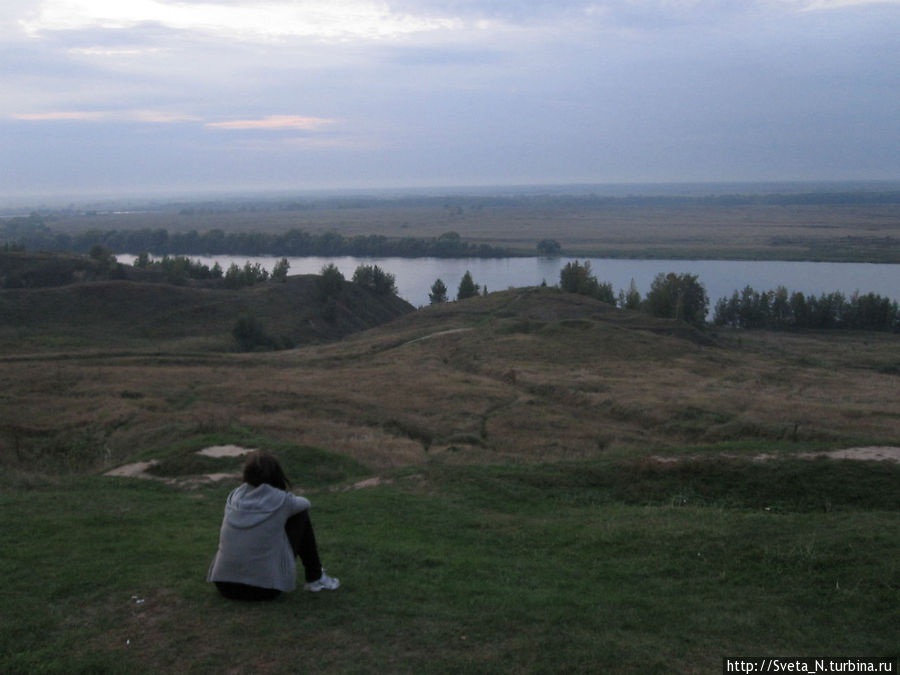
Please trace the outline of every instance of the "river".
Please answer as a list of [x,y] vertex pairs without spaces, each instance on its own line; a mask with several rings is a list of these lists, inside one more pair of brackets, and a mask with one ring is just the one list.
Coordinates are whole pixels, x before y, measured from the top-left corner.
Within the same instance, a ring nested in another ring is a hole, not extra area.
[[[642,260],[591,258],[579,258],[590,262],[593,273],[599,281],[611,283],[616,292],[628,288],[632,279],[642,296],[646,294],[654,277],[659,273],[688,273],[697,275],[710,297],[710,310],[719,298],[728,296],[748,285],[759,291],[773,290],[781,284],[791,292],[799,291],[808,295],[839,291],[849,296],[857,290],[862,294],[872,292],[900,302],[900,265],[884,264],[775,261],[671,260]],[[455,297],[458,285],[466,270],[470,271],[475,282],[491,292],[516,287],[558,284],[560,269],[574,258],[541,258],[537,257],[448,259],[424,258],[289,257],[290,274],[318,274],[325,265],[333,262],[348,280],[359,265],[376,265],[395,276],[398,294],[416,307],[427,305],[430,287],[438,277],[446,284],[450,300]],[[280,257],[224,256],[189,256],[211,267],[217,261],[225,271],[233,262],[242,267],[245,262],[258,263],[270,272]],[[133,256],[121,255],[120,261],[131,262]]]

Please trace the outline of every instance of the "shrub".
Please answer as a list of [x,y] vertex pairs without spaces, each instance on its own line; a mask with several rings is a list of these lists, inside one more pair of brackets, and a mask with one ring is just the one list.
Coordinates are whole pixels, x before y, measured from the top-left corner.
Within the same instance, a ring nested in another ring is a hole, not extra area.
[[243,316],[238,319],[232,331],[232,335],[235,341],[237,351],[246,352],[253,351],[260,348],[269,349],[274,349],[276,341],[264,331],[262,324],[255,317],[249,316]]
[[295,346],[294,341],[288,337],[278,337],[268,334],[263,327],[262,323],[253,316],[247,315],[239,318],[232,330],[232,336],[235,342],[235,350],[243,352],[269,350],[291,349]]

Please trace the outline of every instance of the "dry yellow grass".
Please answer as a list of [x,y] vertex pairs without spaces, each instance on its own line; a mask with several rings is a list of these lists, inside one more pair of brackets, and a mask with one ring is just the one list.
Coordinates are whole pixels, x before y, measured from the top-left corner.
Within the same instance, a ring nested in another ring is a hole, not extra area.
[[376,471],[428,461],[491,462],[590,457],[609,452],[640,452],[723,441],[817,441],[830,448],[861,442],[897,445],[900,437],[900,390],[896,380],[898,335],[839,332],[794,334],[720,332],[711,338],[683,327],[547,289],[500,292],[484,298],[425,309],[335,344],[270,353],[95,357],[73,352],[62,358],[37,355],[22,359],[9,354],[0,361],[0,451],[7,462],[26,465],[37,447],[64,466],[73,453],[98,470],[158,451],[187,439],[242,428],[264,438],[319,446],[355,458]]

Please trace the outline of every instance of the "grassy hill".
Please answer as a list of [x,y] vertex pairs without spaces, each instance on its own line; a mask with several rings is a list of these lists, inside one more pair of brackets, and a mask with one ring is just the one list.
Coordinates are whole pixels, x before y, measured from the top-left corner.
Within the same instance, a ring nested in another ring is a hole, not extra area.
[[0,288],[37,287],[58,286],[82,281],[104,279],[108,278],[108,269],[97,261],[88,256],[62,252],[24,251],[0,251]]
[[208,283],[168,284],[160,276],[123,265],[125,280],[105,280],[103,267],[88,257],[63,254],[0,254],[0,268],[8,275],[30,280],[29,287],[0,289],[0,346],[14,346],[15,350],[93,347],[97,349],[227,349],[232,344],[231,332],[240,316],[253,316],[269,334],[299,344],[334,340],[354,332],[375,326],[414,309],[410,304],[395,296],[381,296],[348,282],[331,304],[320,296],[314,275],[292,276],[285,282],[270,281],[231,291]]
[[[723,656],[897,656],[900,643],[900,466],[894,463],[827,459],[816,454],[861,445],[900,446],[900,394],[896,334],[703,332],[548,288],[517,289],[413,311],[345,337],[276,352],[236,353],[223,349],[236,309],[251,308],[272,333],[297,327],[295,316],[283,316],[308,282],[300,278],[231,292],[222,311],[204,300],[216,290],[169,287],[131,308],[96,298],[130,296],[137,283],[82,284],[20,296],[2,293],[4,316],[14,302],[47,308],[58,319],[5,328],[0,369],[0,529],[4,534],[0,596],[0,672],[83,672],[320,673],[721,672]],[[280,456],[296,486],[310,498],[325,566],[344,583],[334,595],[290,594],[269,605],[236,606],[218,597],[202,579],[215,548],[224,498],[237,481],[203,482],[201,474],[236,472],[241,459],[199,457],[195,451],[218,443],[267,448]],[[155,480],[108,477],[103,472],[129,462],[153,459]],[[64,308],[87,304],[99,307],[89,328],[71,328]],[[203,333],[184,326],[186,316],[214,336],[199,350]]]

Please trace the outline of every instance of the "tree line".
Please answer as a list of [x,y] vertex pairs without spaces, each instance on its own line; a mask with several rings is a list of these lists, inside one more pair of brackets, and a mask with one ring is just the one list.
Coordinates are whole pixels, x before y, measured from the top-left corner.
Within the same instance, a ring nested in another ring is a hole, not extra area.
[[735,291],[730,298],[722,298],[716,303],[713,319],[714,325],[754,329],[771,329],[778,330],[798,328],[813,329],[843,328],[848,329],[895,331],[900,329],[900,310],[897,302],[874,293],[861,294],[856,292],[848,298],[840,292],[823,293],[818,296],[796,292],[791,293],[784,286],[761,292],[747,286],[741,292]]
[[[848,298],[840,292],[823,293],[818,296],[799,292],[790,293],[784,285],[762,293],[748,286],[718,300],[714,308],[712,325],[749,329],[787,330],[792,329],[847,329],[889,331],[900,331],[900,309],[897,302],[874,293],[861,294],[857,291]],[[586,295],[619,308],[643,311],[653,316],[680,320],[700,328],[707,324],[709,301],[705,288],[697,276],[689,274],[661,273],[655,277],[646,296],[642,297],[633,280],[628,290],[620,290],[617,295],[609,282],[600,282],[592,272],[589,260],[582,263],[576,260],[569,263],[561,270],[559,286],[564,291]]]
[[435,238],[391,238],[381,235],[357,235],[346,237],[333,231],[316,234],[297,229],[277,233],[248,231],[226,232],[218,228],[206,231],[170,232],[163,228],[146,228],[134,230],[109,230],[93,229],[71,234],[52,230],[39,215],[10,219],[3,224],[1,239],[7,244],[34,250],[51,250],[87,253],[97,244],[116,252],[147,252],[154,255],[227,255],[274,256],[435,257],[441,258],[464,257],[508,257],[512,254],[504,248],[464,241],[457,232],[446,232]]
[[668,273],[659,273],[654,279],[646,296],[642,298],[632,279],[628,291],[621,290],[616,294],[610,282],[600,282],[592,272],[590,262],[580,263],[576,260],[566,264],[560,272],[560,288],[565,291],[588,296],[623,309],[640,310],[657,317],[676,319],[698,327],[705,326],[709,305],[709,301],[704,285],[700,283],[697,275]]

